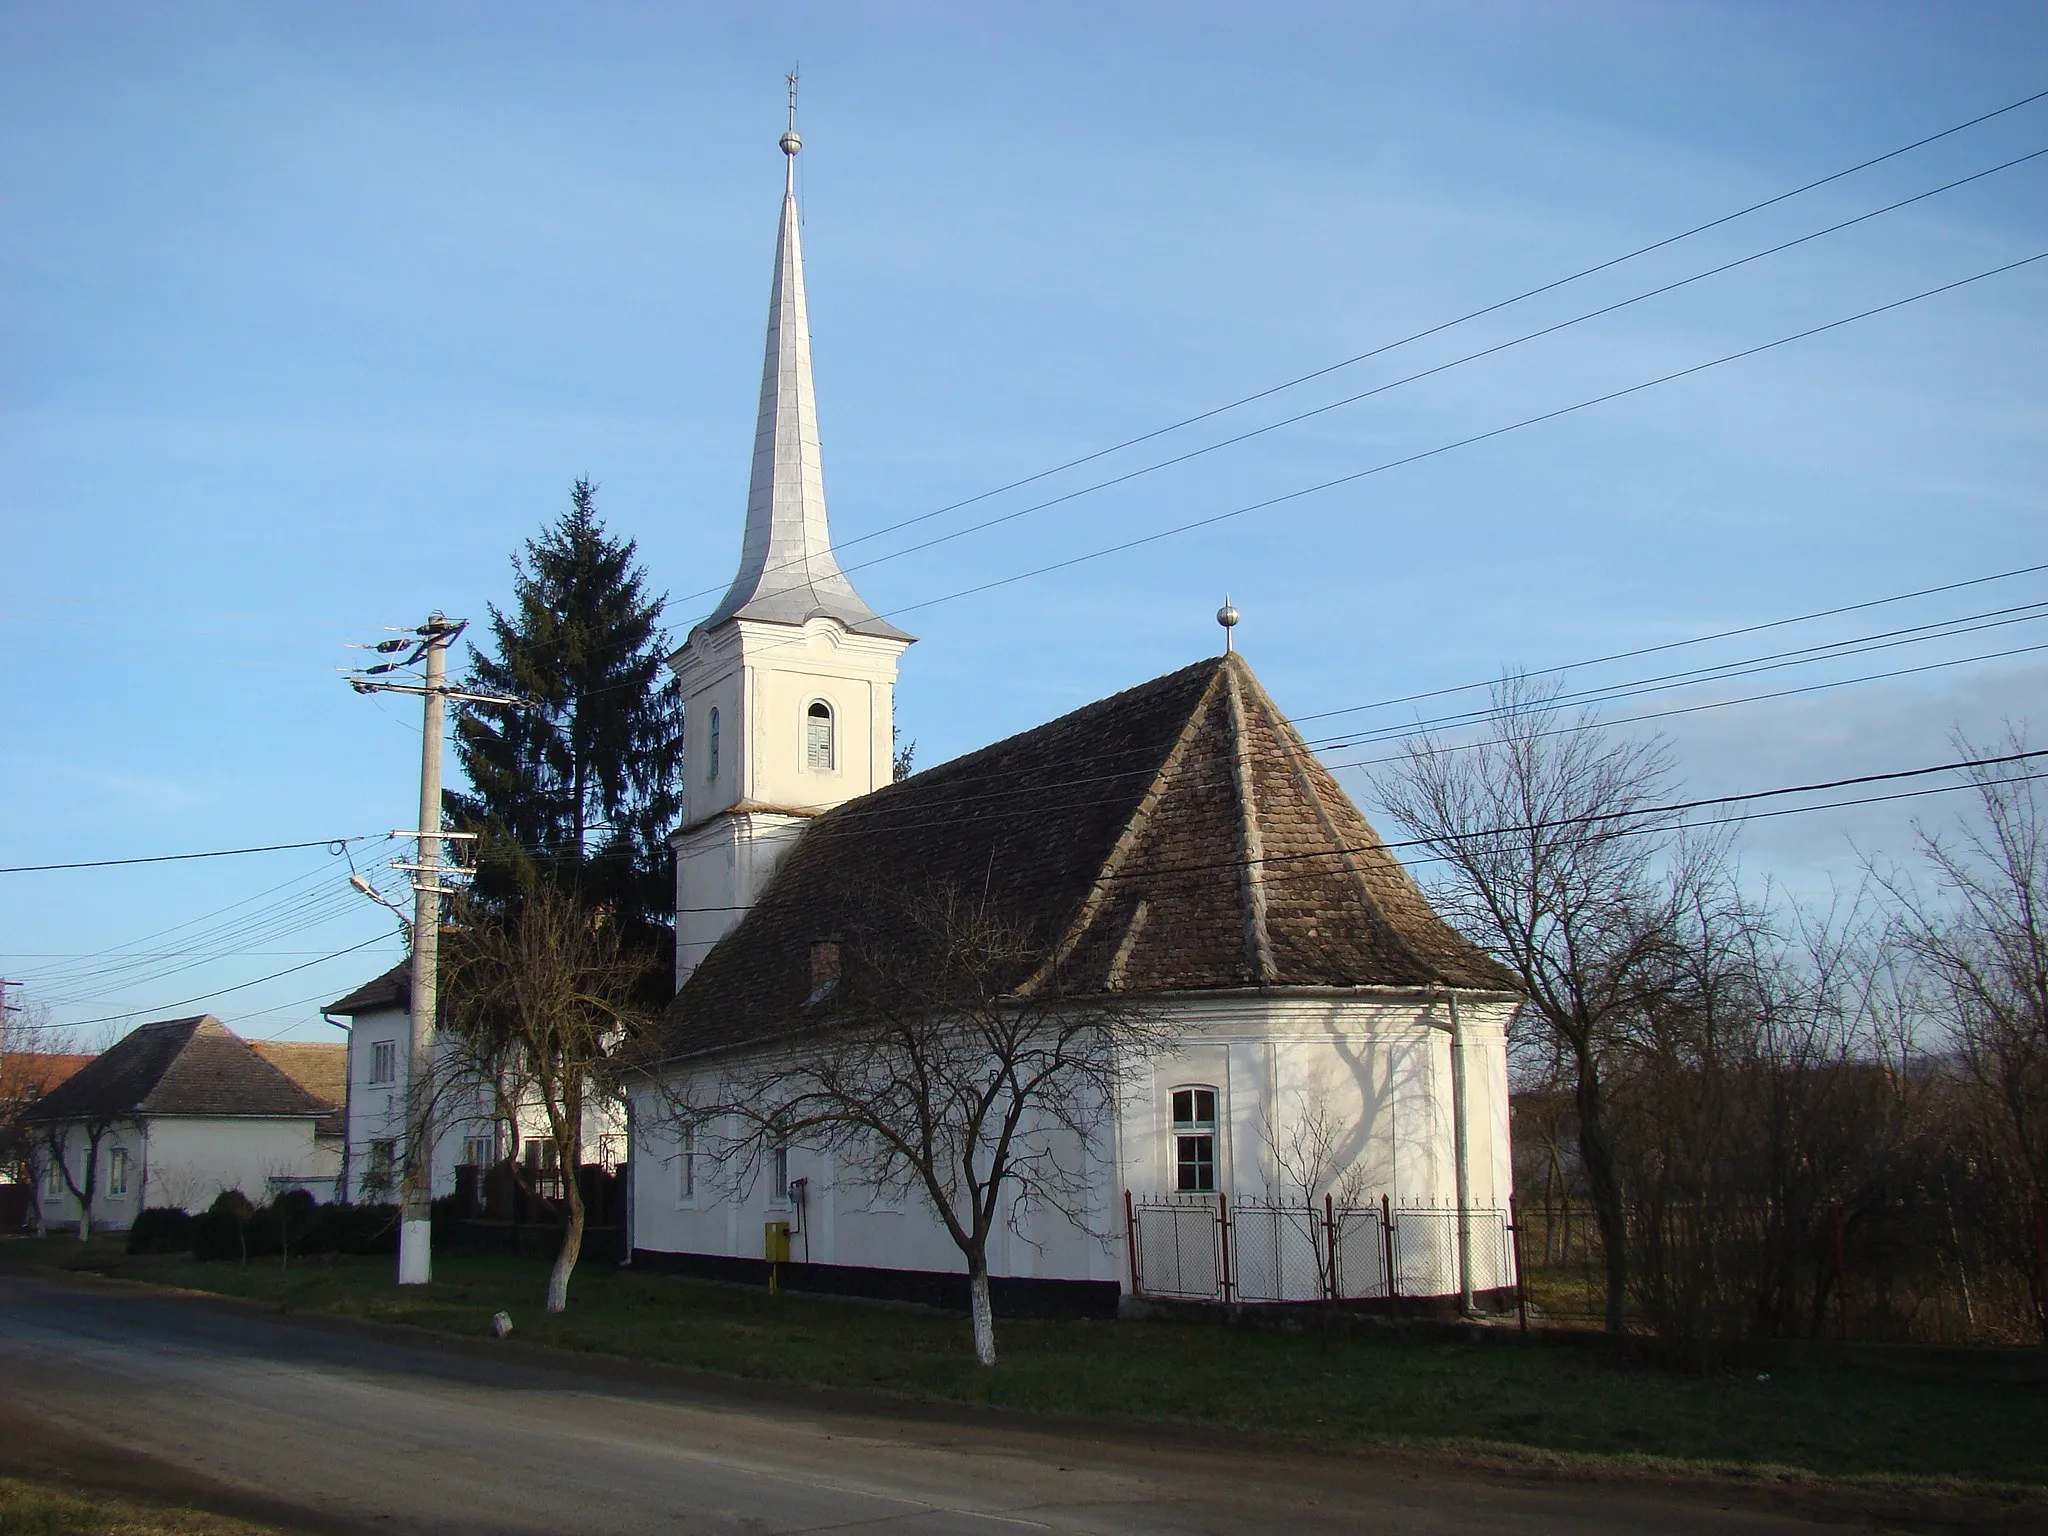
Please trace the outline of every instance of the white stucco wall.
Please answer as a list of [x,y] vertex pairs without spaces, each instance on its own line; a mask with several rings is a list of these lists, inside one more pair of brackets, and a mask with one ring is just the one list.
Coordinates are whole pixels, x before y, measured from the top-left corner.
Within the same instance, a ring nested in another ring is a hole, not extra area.
[[[852,634],[833,619],[818,618],[801,627],[737,620],[693,637],[673,662],[684,700],[686,737],[685,830],[671,840],[676,857],[678,985],[754,900],[805,818],[772,811],[818,812],[889,784],[893,759],[893,692],[904,641]],[[807,753],[807,713],[815,701],[831,709],[834,751],[830,767],[813,767]],[[715,761],[709,745],[709,719],[714,708],[720,716],[719,747]]]
[[[225,1190],[238,1190],[258,1205],[269,1199],[272,1179],[313,1185],[333,1178],[338,1170],[338,1150],[316,1140],[312,1118],[202,1117],[153,1117],[117,1124],[101,1141],[93,1218],[95,1227],[123,1231],[145,1207],[179,1207],[196,1212],[206,1209]],[[45,1223],[74,1227],[79,1218],[79,1203],[69,1192],[51,1193],[45,1180],[42,1198]],[[82,1187],[88,1139],[80,1126],[65,1130],[65,1156],[74,1178]],[[117,1148],[128,1154],[129,1175],[126,1193],[114,1193],[109,1180]]]
[[[1162,1003],[1183,1037],[1174,1047],[1134,1066],[1119,1102],[1085,1155],[1095,1170],[1085,1230],[1047,1209],[998,1234],[990,1255],[994,1274],[1128,1282],[1122,1194],[1161,1195],[1174,1191],[1171,1091],[1182,1085],[1212,1086],[1218,1094],[1218,1182],[1227,1197],[1304,1199],[1282,1170],[1318,1119],[1334,1128],[1334,1154],[1315,1189],[1376,1207],[1383,1194],[1394,1209],[1455,1209],[1456,1194],[1449,1017],[1445,1003],[1415,992],[1192,995]],[[698,1153],[693,1195],[682,1195],[678,1133],[658,1094],[638,1095],[634,1115],[634,1243],[643,1250],[760,1258],[763,1222],[794,1216],[770,1199],[765,1175],[733,1195],[707,1152]],[[959,1272],[965,1264],[938,1219],[916,1195],[881,1203],[819,1155],[793,1146],[789,1175],[808,1180],[809,1259],[820,1263]],[[1467,1071],[1467,1153],[1472,1210],[1504,1210],[1511,1192],[1505,1038],[1512,1002],[1475,997],[1460,1004]],[[1497,1262],[1474,1273],[1481,1290],[1511,1282]]]
[[[360,1202],[377,1196],[365,1186],[377,1141],[388,1140],[403,1148],[409,1088],[410,1021],[405,1008],[389,1008],[356,1016],[348,1039],[348,1143],[347,1198]],[[489,1097],[481,1092],[447,1095],[438,1109],[431,1191],[436,1198],[454,1193],[457,1167],[466,1161],[465,1146],[471,1138],[492,1138],[496,1157],[518,1156],[519,1148],[500,1146]],[[611,1136],[623,1147],[624,1106],[605,1101],[586,1106],[583,1133],[586,1159],[597,1160],[601,1138]],[[519,1141],[550,1138],[546,1112],[537,1104],[524,1104],[518,1116]],[[376,1045],[390,1044],[393,1067],[389,1081],[375,1078]],[[395,1182],[381,1197],[396,1200],[398,1191]],[[453,1054],[453,1043],[441,1043],[442,1054]],[[403,1156],[400,1150],[395,1167],[402,1169]]]

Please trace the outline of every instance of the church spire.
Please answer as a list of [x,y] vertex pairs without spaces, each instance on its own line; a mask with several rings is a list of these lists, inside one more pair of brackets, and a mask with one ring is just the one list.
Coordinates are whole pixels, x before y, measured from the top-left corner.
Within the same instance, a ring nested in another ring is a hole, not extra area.
[[786,179],[771,301],[741,566],[727,593],[702,627],[707,630],[735,617],[800,626],[812,617],[829,617],[860,634],[906,640],[912,638],[875,615],[852,588],[831,549],[821,464],[794,175],[795,158],[803,146],[796,128],[796,76],[791,74],[789,124],[779,143],[786,157]]

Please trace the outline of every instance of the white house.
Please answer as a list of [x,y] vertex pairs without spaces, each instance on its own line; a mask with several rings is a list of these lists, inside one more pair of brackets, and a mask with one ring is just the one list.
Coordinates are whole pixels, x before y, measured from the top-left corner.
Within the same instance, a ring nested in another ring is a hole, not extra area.
[[691,1125],[672,1108],[735,1053],[798,1049],[820,995],[816,956],[850,928],[873,924],[871,896],[941,883],[986,893],[1036,946],[1019,988],[1057,968],[1064,987],[1136,1004],[1171,1026],[1173,1048],[1133,1063],[1116,1100],[1070,1156],[1093,1170],[1083,1220],[1027,1213],[1000,1234],[991,1258],[999,1303],[1113,1309],[1120,1294],[1240,1300],[1501,1295],[1513,1280],[1504,1219],[1511,1191],[1505,1028],[1520,999],[1512,976],[1449,929],[1237,655],[1215,656],[893,785],[889,750],[897,663],[912,638],[873,614],[840,571],[829,542],[811,375],[796,198],[786,182],[741,568],[725,598],[671,660],[687,704],[687,805],[676,849],[679,988],[634,1096],[632,1239],[635,1263],[739,1277],[760,1273],[769,1221],[791,1223],[797,1285],[957,1298],[963,1259],[920,1199],[878,1200],[855,1171],[791,1145],[762,1177],[736,1182],[708,1158],[721,1128]]
[[45,1225],[77,1229],[87,1194],[94,1229],[125,1230],[141,1209],[155,1206],[202,1210],[225,1190],[237,1190],[259,1203],[283,1188],[301,1187],[330,1198],[339,1165],[339,1147],[321,1132],[336,1106],[314,1095],[211,1015],[141,1025],[41,1099],[29,1118],[39,1129],[36,1170]]
[[[325,1013],[349,1018],[346,1087],[347,1158],[343,1198],[359,1201],[396,1200],[402,1172],[410,1087],[410,965],[402,962],[324,1009]],[[530,1100],[517,1106],[516,1133],[499,1122],[490,1092],[480,1087],[444,1093],[436,1100],[432,1191],[435,1198],[454,1193],[458,1165],[488,1166],[509,1159],[519,1159],[538,1172],[552,1173],[560,1162],[544,1109]],[[611,1168],[625,1157],[624,1106],[604,1099],[586,1107],[583,1130],[584,1158]],[[452,1064],[458,1053],[453,1039],[438,1041],[439,1058]]]

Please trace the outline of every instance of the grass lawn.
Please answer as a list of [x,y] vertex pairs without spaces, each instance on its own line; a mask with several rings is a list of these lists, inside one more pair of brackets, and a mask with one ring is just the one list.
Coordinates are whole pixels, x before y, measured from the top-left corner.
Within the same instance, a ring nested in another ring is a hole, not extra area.
[[126,1500],[80,1494],[43,1479],[0,1477],[0,1536],[266,1536],[267,1528],[194,1511],[147,1506]]
[[998,1321],[1001,1364],[985,1371],[972,1361],[965,1317],[753,1290],[594,1266],[578,1272],[567,1314],[551,1319],[542,1311],[545,1265],[501,1256],[437,1255],[433,1285],[399,1291],[390,1259],[237,1264],[123,1255],[115,1239],[0,1242],[0,1268],[61,1266],[257,1299],[290,1307],[485,1337],[494,1311],[509,1311],[519,1339],[540,1344],[761,1378],[1058,1413],[1250,1428],[1341,1446],[1396,1445],[1600,1467],[1631,1466],[1970,1488],[2048,1489],[2048,1391],[2036,1384],[1917,1380],[1851,1368],[1696,1376],[1613,1360],[1598,1351],[1539,1341],[1457,1342],[1404,1337],[1272,1333],[1198,1324]]

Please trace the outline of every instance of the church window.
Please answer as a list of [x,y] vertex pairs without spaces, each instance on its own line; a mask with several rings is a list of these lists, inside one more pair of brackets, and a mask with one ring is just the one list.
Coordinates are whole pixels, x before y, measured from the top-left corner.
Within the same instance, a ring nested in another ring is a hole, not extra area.
[[707,764],[707,778],[714,780],[718,777],[720,765],[721,733],[720,712],[715,707],[710,710],[708,721]]
[[677,1200],[679,1205],[686,1205],[694,1201],[696,1193],[695,1178],[695,1126],[686,1124],[680,1128],[678,1137],[677,1170]]
[[820,699],[809,705],[806,722],[806,767],[813,771],[830,772],[834,766],[834,722],[830,706]]
[[1175,1189],[1187,1192],[1210,1192],[1216,1190],[1216,1089],[1205,1086],[1182,1086],[1171,1091],[1172,1120],[1175,1158]]

